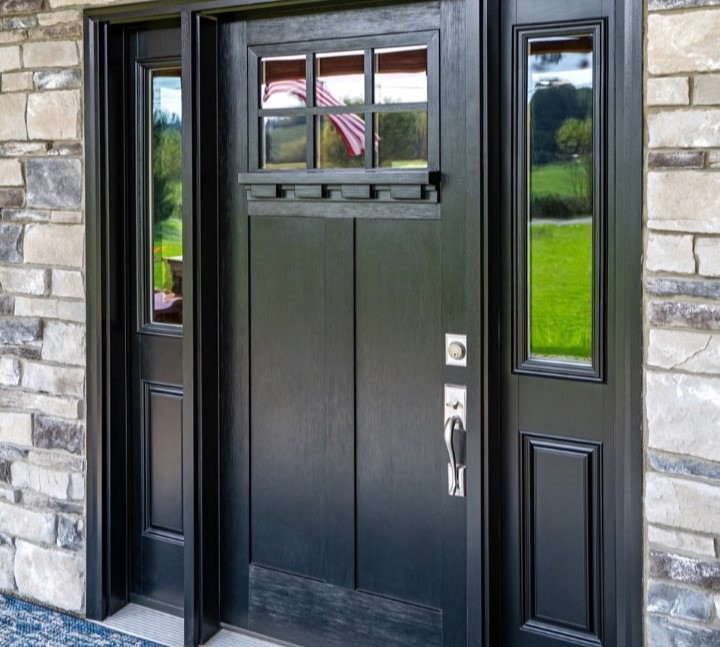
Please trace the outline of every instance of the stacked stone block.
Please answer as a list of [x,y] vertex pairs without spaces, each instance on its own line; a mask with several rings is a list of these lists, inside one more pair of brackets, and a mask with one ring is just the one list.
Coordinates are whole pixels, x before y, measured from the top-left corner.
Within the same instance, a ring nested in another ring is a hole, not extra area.
[[0,0],[0,589],[73,611],[82,611],[84,603],[85,435],[84,424],[85,368],[84,237],[82,186],[82,19],[79,7],[68,9],[69,0]]
[[720,3],[716,0],[649,0],[647,17],[646,112],[647,165],[645,242],[646,424],[647,624],[647,644],[653,647],[673,647],[683,645],[720,646]]

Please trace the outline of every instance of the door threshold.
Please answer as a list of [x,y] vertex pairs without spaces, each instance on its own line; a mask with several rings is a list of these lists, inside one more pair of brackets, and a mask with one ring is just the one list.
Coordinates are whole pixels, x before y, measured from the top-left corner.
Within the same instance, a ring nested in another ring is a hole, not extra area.
[[[129,603],[119,611],[97,624],[138,638],[156,643],[165,647],[183,647],[184,641],[184,625],[183,618],[133,603]],[[290,643],[279,641],[252,633],[241,629],[233,628],[231,629],[222,629],[205,643],[206,647],[297,647]]]
[[156,643],[165,647],[183,647],[184,641],[184,623],[181,617],[173,615],[133,603],[130,603],[98,624],[103,626],[138,638]]

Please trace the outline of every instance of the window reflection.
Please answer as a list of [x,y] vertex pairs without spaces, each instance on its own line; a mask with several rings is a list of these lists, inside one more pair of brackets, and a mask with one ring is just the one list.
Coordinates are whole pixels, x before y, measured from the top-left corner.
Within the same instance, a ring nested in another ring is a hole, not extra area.
[[427,111],[409,111],[405,112],[393,112],[377,113],[376,118],[376,166],[398,168],[426,168],[428,161],[428,126]]
[[302,55],[294,56],[265,58],[260,61],[261,79],[261,108],[288,108],[306,106],[306,57]]
[[316,105],[321,107],[364,104],[365,99],[364,53],[360,51],[354,51],[337,53],[321,53],[316,56]]
[[350,114],[330,114],[317,117],[316,127],[317,145],[317,168],[364,168],[365,156],[365,125],[364,116],[360,114],[348,113]]
[[302,169],[306,168],[307,153],[306,152],[307,136],[305,115],[295,117],[266,117],[261,119],[262,169]]
[[593,197],[594,186],[593,115],[593,40],[591,34],[533,39],[529,40],[527,101],[528,109],[528,186],[529,310],[529,349],[531,357],[589,363],[592,357],[593,317]]
[[183,279],[182,262],[182,151],[181,132],[182,118],[180,69],[154,70],[151,75],[151,94],[150,181],[150,225],[152,236],[152,268],[153,298],[151,310],[153,322],[177,324],[182,324],[182,283]]
[[427,46],[411,47],[379,49],[375,51],[375,102],[383,104],[392,103],[410,103],[427,101]]

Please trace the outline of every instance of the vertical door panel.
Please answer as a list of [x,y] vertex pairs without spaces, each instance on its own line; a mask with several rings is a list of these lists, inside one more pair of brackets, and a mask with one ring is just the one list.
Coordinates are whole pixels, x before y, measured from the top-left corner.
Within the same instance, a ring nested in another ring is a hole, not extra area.
[[362,221],[357,224],[356,262],[357,268],[356,302],[357,314],[357,561],[358,585],[361,589],[437,608],[440,604],[441,508],[445,491],[446,469],[440,432],[442,405],[442,351],[440,269],[440,222]]

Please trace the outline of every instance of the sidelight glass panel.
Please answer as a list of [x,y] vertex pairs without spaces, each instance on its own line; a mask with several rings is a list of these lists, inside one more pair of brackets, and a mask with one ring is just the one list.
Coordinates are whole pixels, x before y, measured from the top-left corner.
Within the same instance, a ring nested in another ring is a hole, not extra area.
[[329,114],[317,117],[316,124],[317,152],[317,168],[363,168],[365,163],[365,147],[366,126],[363,114],[349,113],[342,114]]
[[426,110],[421,111],[384,112],[375,114],[376,127],[375,148],[375,166],[387,168],[428,168],[428,114]]
[[150,216],[152,286],[151,321],[158,323],[182,324],[182,281],[183,277],[182,218],[182,152],[181,131],[182,121],[180,69],[152,70],[150,77],[150,126],[149,151],[150,187],[149,194]]
[[307,104],[306,71],[306,55],[295,55],[280,57],[264,58],[260,60],[261,90],[260,95],[260,107],[264,109],[303,107]]
[[406,47],[379,49],[375,51],[375,80],[374,85],[375,103],[385,104],[390,103],[407,103],[426,102],[428,98],[427,58],[427,46]]
[[595,142],[593,34],[579,34],[533,38],[528,40],[527,61],[527,152],[525,161],[527,172],[527,217],[529,338],[529,357],[590,364],[593,352],[593,306],[595,154]]
[[316,90],[315,105],[319,107],[355,105],[362,105],[365,101],[364,54],[361,50],[335,53],[319,53],[316,57]]
[[261,168],[270,170],[277,169],[305,169],[307,165],[307,129],[305,116],[294,116],[290,117],[265,117],[261,119]]

